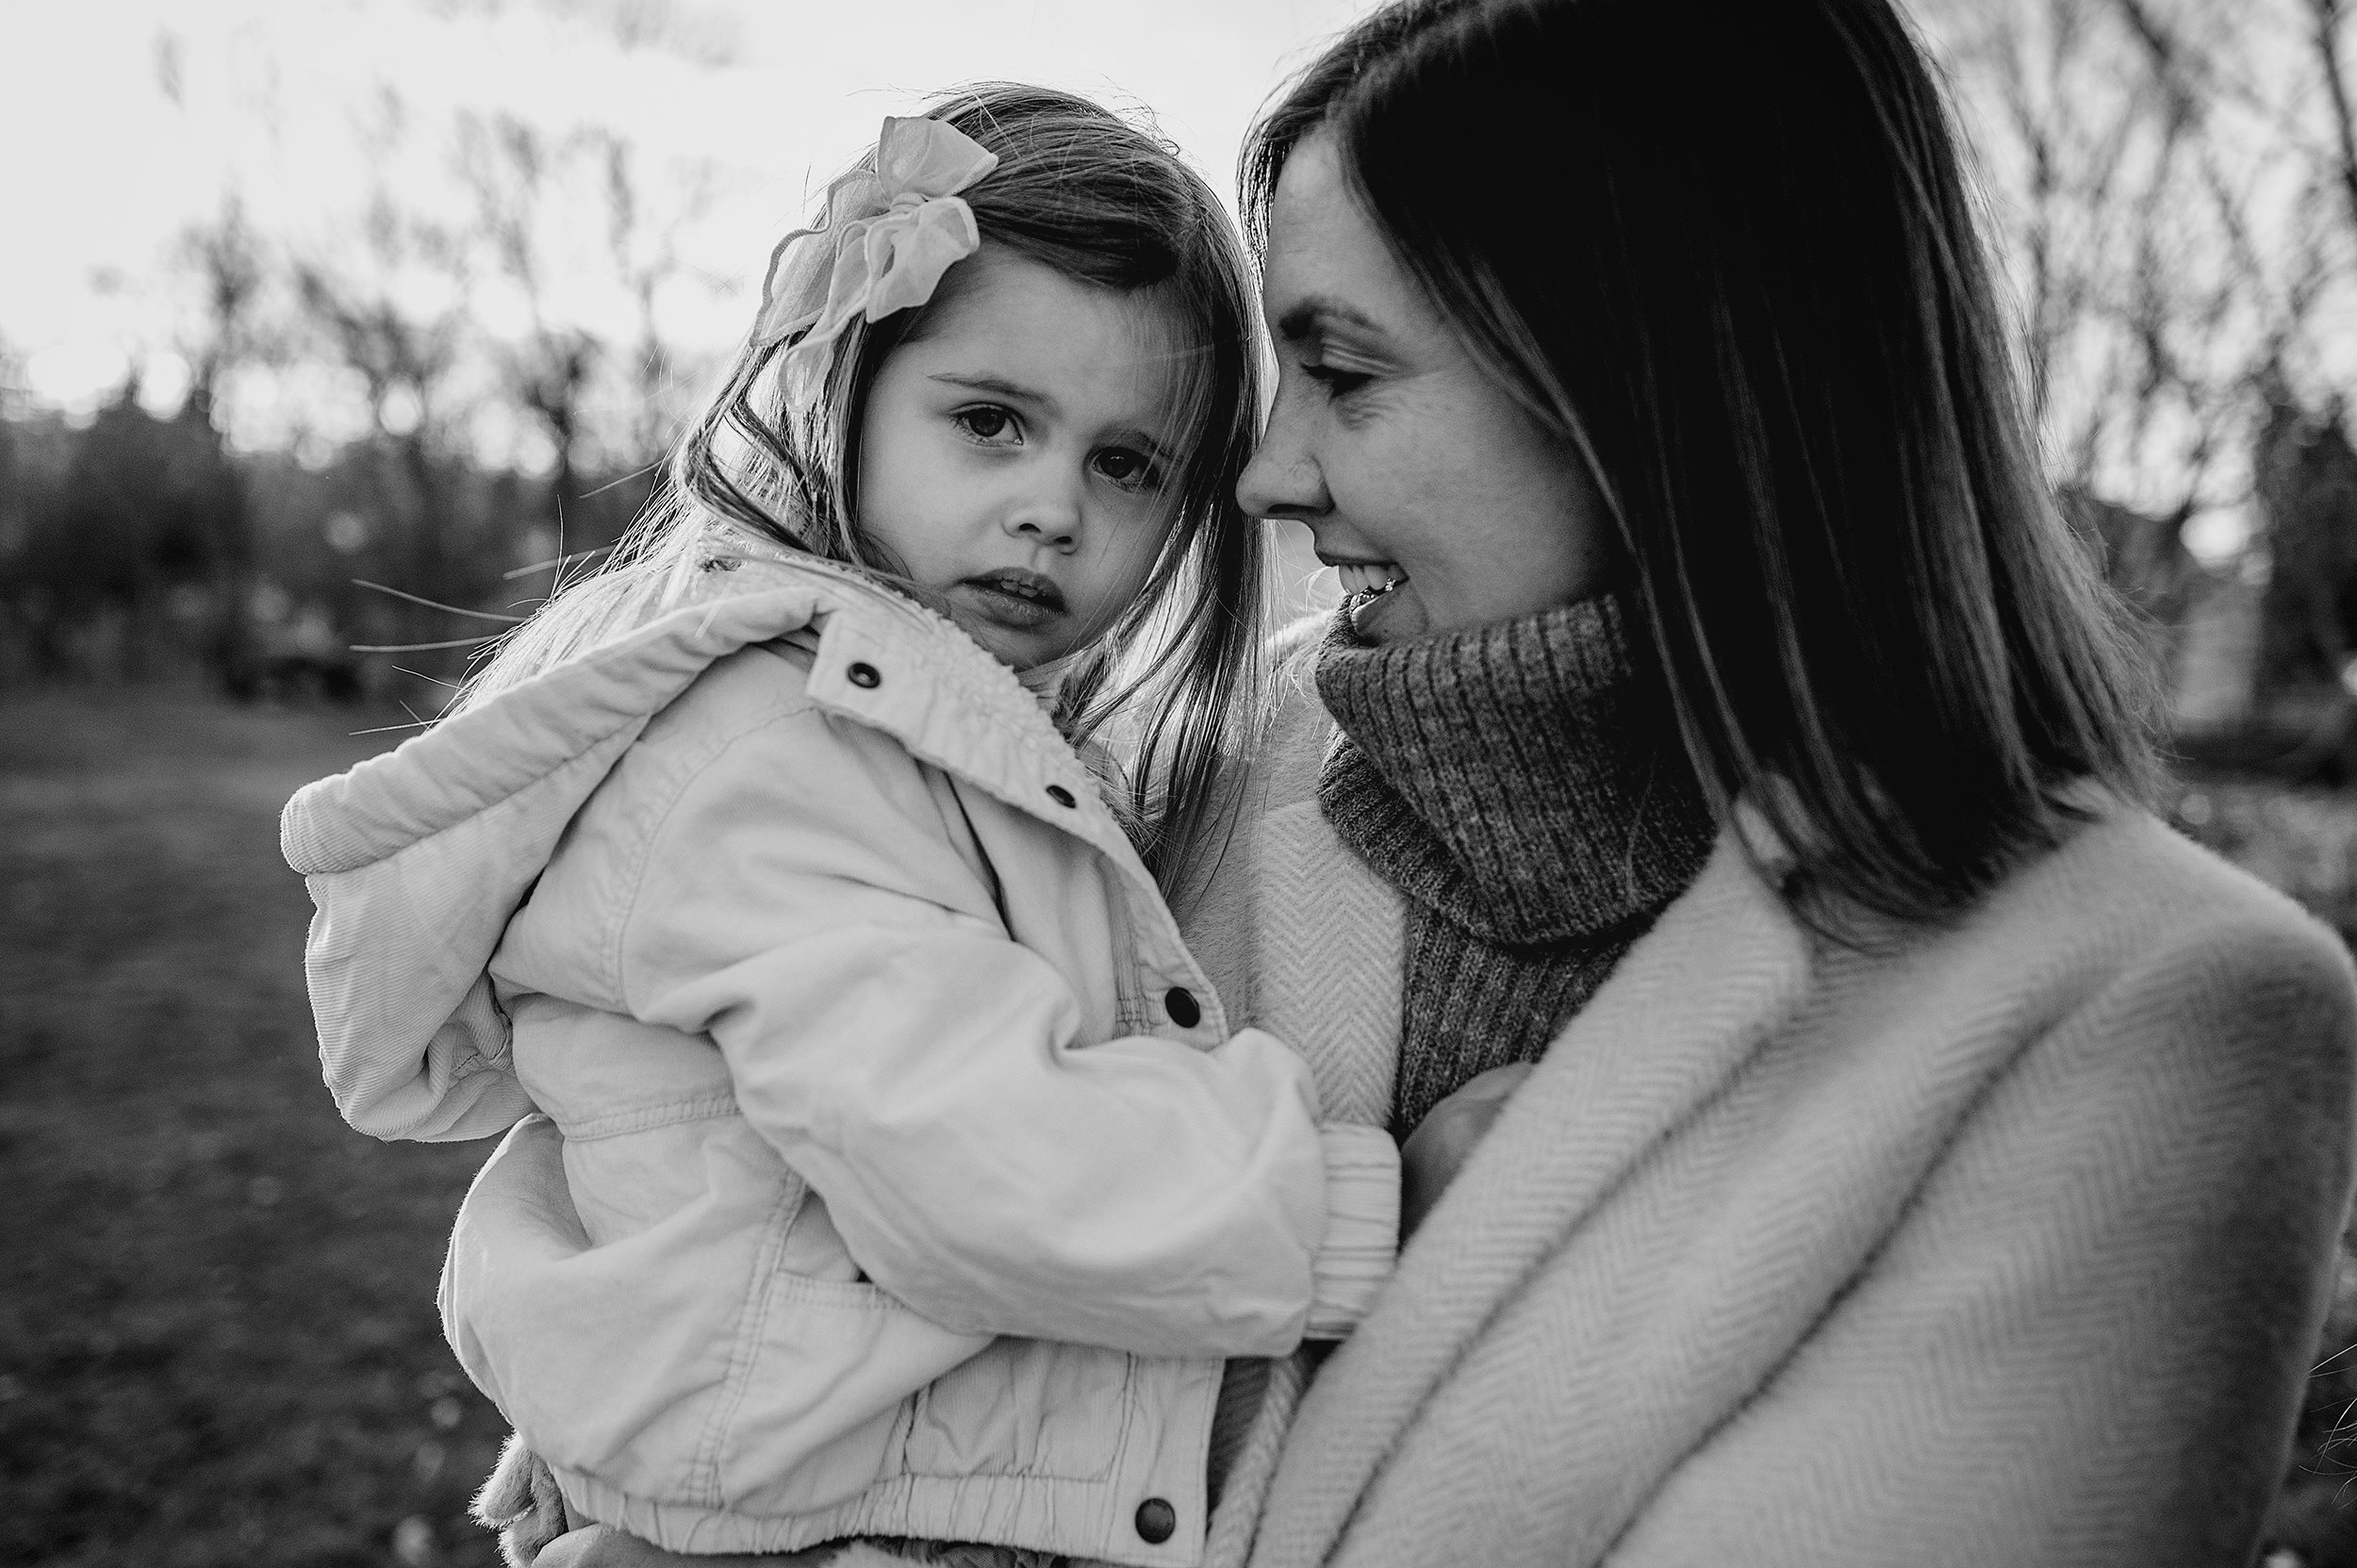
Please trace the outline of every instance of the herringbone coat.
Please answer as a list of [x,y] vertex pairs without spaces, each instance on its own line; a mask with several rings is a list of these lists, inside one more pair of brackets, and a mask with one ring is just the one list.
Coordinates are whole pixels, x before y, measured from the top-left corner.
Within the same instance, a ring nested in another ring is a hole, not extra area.
[[[1808,935],[1725,836],[1706,869],[1556,1043],[1406,1253],[1372,1314],[1301,1394],[1307,1362],[1281,1363],[1228,1473],[1210,1558],[1223,1568],[1442,1568],[2070,1564],[2127,1568],[2245,1562],[2283,1461],[2350,1192],[2356,1015],[2348,954],[2295,906],[2135,811],[2116,807],[2016,873],[1952,929],[1899,933],[1863,952]],[[1295,666],[1238,836],[1189,916],[1190,938],[1240,1019],[1278,1031],[1314,1063],[1329,1115],[1386,1105],[1398,1008],[1398,900],[1323,827],[1313,783],[1331,728]]]

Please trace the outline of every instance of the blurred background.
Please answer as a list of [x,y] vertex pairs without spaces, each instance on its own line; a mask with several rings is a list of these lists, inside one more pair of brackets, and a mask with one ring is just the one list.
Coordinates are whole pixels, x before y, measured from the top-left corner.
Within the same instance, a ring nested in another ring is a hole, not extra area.
[[[1147,106],[1222,190],[1255,107],[1366,0],[89,0],[0,13],[0,1563],[493,1563],[495,1548],[463,1515],[503,1430],[440,1345],[433,1295],[443,1234],[484,1147],[381,1147],[344,1130],[318,1080],[299,966],[308,900],[276,856],[274,815],[288,794],[429,721],[478,647],[613,539],[650,495],[666,445],[751,316],[769,247],[887,115],[957,80],[1017,76]],[[2357,468],[2348,402],[2357,379],[2357,26],[2343,0],[1906,0],[1951,77],[2019,315],[2020,364],[2062,508],[2143,622],[2168,695],[2175,823],[2357,934]],[[2357,1397],[2357,1276],[2348,1271],[2271,1531],[2268,1562],[2357,1565],[2357,1450],[2341,1446]],[[1282,587],[1295,605],[1326,593],[1294,540]]]

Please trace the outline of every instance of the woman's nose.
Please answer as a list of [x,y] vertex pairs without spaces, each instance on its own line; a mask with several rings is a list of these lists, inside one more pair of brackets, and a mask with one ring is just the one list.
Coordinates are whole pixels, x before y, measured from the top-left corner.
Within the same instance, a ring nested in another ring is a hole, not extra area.
[[1292,401],[1279,391],[1262,433],[1261,438],[1237,485],[1238,505],[1251,517],[1306,520],[1323,516],[1332,507],[1321,467],[1311,453]]

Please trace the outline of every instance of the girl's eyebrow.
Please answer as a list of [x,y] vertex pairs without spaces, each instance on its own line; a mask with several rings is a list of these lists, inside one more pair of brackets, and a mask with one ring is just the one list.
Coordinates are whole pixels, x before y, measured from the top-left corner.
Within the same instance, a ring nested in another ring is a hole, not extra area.
[[1061,411],[1055,399],[1046,392],[988,373],[942,372],[930,375],[932,381],[1026,403],[1043,409],[1052,417],[1058,417]]

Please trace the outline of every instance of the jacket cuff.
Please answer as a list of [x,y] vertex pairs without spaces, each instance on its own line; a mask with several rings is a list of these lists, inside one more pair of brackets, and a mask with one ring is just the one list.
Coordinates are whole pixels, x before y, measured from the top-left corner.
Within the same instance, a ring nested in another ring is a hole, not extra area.
[[1347,1336],[1367,1312],[1394,1266],[1398,1243],[1401,1171],[1398,1149],[1386,1130],[1365,1125],[1332,1123],[1320,1127],[1327,1173],[1327,1227],[1313,1264],[1313,1296],[1305,1330],[1307,1338],[1337,1340]]

